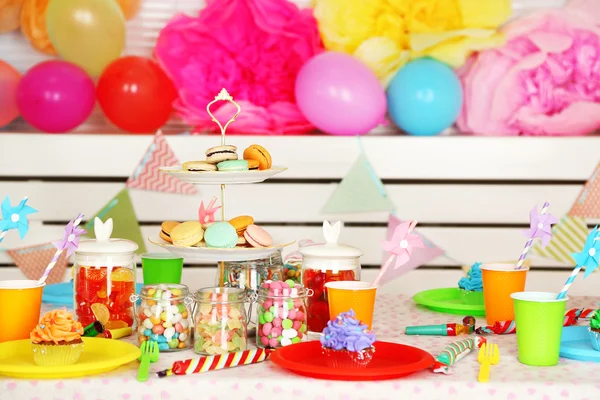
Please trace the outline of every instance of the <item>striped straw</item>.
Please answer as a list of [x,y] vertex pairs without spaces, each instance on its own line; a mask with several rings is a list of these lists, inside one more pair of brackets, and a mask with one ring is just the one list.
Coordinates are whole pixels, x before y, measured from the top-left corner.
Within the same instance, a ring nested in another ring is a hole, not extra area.
[[[518,261],[515,269],[517,270],[521,269],[534,240],[534,239],[533,235],[526,243]],[[541,211],[541,215],[545,214],[549,206],[549,202],[545,202]]]
[[[39,284],[43,284],[49,275],[51,271],[57,262],[61,255],[64,250],[64,248],[60,248],[62,249],[57,249],[52,259],[46,268],[43,274],[39,280]],[[81,213],[80,212],[76,218],[73,225],[73,228],[77,228],[85,214]]]
[[[582,268],[582,266],[576,265],[570,276],[567,280],[563,288],[559,294],[558,293],[557,299],[563,299],[566,295],[569,289],[575,280],[579,272]],[[596,236],[595,240],[600,240],[600,236]]]

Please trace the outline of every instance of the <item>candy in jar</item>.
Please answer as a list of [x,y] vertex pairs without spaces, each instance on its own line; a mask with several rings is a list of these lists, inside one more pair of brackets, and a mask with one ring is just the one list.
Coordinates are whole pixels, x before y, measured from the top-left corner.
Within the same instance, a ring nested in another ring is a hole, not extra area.
[[[156,285],[144,285],[140,294],[141,302],[136,314],[138,325],[137,331],[139,345],[145,341],[154,341],[158,343],[159,351],[172,351],[183,350],[191,347],[192,337],[190,333],[193,328],[191,311],[189,306],[193,301],[189,294],[188,286],[177,284],[160,284]],[[134,296],[131,301],[137,301],[138,296]]]
[[[297,251],[287,254],[283,261],[283,280],[292,280],[296,283],[301,283],[302,258],[302,254],[298,251]],[[307,245],[314,244],[314,242],[308,239],[304,239],[299,242],[299,248]]]
[[313,291],[313,295],[307,299],[308,308],[307,313],[308,331],[321,333],[329,320],[329,309],[325,284],[334,281],[360,281],[360,258],[363,254],[360,249],[350,246],[337,243],[342,223],[338,222],[332,226],[326,221],[323,226],[326,243],[308,245],[298,248],[303,257],[302,274],[302,283],[305,288]]
[[135,293],[135,269],[134,254],[139,245],[131,241],[122,239],[109,239],[112,232],[112,219],[108,219],[104,224],[99,218],[95,218],[94,225],[96,239],[81,241],[75,257],[74,272],[74,308],[78,319],[83,325],[87,326],[97,320],[101,322],[106,329],[119,329],[133,326],[134,318],[133,305],[129,298]]
[[207,355],[224,354],[230,352],[236,352],[246,350],[247,346],[247,320],[244,306],[246,297],[245,290],[238,288],[215,287],[198,290],[195,294],[194,337],[194,349],[196,353]]

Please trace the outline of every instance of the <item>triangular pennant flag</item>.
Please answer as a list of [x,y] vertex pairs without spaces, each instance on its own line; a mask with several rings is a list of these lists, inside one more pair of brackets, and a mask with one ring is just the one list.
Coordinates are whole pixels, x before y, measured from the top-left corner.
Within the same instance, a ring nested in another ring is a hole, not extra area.
[[[54,256],[56,249],[51,243],[37,245],[7,250],[7,254],[11,257],[15,264],[29,280],[38,280],[42,275],[44,271]],[[46,280],[46,284],[58,283],[64,280],[65,273],[68,262],[65,251],[63,252]]]
[[572,217],[593,218],[600,218],[600,165],[599,163],[595,170],[582,189],[577,199],[568,213],[568,215]]
[[553,226],[552,231],[553,237],[549,244],[544,249],[539,242],[533,246],[531,250],[532,254],[570,264],[575,263],[575,260],[571,257],[571,253],[581,251],[585,243],[589,231],[583,218],[564,216],[558,223]]
[[[412,251],[409,261],[395,269],[390,268],[383,278],[379,281],[381,285],[397,278],[402,275],[425,264],[434,259],[444,254],[444,250],[439,247],[435,244],[416,231],[412,232],[419,235],[425,247],[421,248],[415,247]],[[388,222],[388,227],[386,236],[386,240],[390,240],[396,228],[400,223],[405,222],[393,215],[390,215]],[[384,252],[383,256],[382,265],[387,260],[390,255],[390,252]]]
[[128,189],[124,188],[109,202],[97,213],[89,219],[85,226],[88,233],[86,236],[95,237],[94,230],[94,220],[96,216],[105,223],[109,218],[113,218],[113,225],[112,238],[128,239],[138,244],[139,248],[137,254],[145,253],[146,249],[140,228],[129,194]]
[[164,137],[159,130],[155,135],[152,143],[132,175],[126,182],[126,186],[130,188],[162,192],[185,194],[197,194],[196,188],[192,185],[160,172],[158,167],[177,165],[179,161]]
[[322,212],[327,213],[350,213],[361,212],[392,211],[395,207],[388,195],[383,184],[374,171],[370,163],[364,153],[361,153],[357,160],[335,190],[323,208]]

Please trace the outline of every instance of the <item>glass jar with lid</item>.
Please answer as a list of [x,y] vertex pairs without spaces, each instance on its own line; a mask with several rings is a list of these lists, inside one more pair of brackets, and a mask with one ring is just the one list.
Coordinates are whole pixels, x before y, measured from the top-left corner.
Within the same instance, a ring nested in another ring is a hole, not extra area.
[[134,322],[134,315],[133,304],[130,299],[135,293],[136,269],[134,254],[138,250],[138,245],[132,241],[121,239],[110,239],[114,222],[110,218],[104,223],[98,218],[94,219],[94,230],[96,239],[81,241],[75,254],[74,273],[74,309],[79,321],[84,327],[97,320],[103,323],[106,329],[118,329],[132,326]]
[[300,247],[299,251],[303,257],[302,272],[302,283],[305,288],[313,291],[312,296],[307,298],[307,318],[308,330],[312,332],[322,332],[330,318],[328,302],[325,283],[335,281],[359,281],[361,269],[360,258],[363,254],[360,249],[350,246],[337,243],[342,223],[338,222],[332,226],[325,220],[323,227],[325,244],[313,244]]
[[218,274],[216,285],[223,287],[232,287],[241,288],[253,293],[257,293],[262,283],[268,280],[285,280],[282,275],[283,265],[281,250],[278,250],[265,258],[253,260],[223,262],[222,271]]

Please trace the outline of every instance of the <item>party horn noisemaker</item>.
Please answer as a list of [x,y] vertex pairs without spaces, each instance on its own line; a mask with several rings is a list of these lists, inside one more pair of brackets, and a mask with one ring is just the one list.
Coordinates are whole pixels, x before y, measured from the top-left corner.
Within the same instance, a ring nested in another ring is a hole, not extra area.
[[462,324],[458,323],[441,324],[433,325],[407,326],[405,332],[406,335],[426,335],[449,336],[457,336],[463,334],[470,334],[474,332],[475,318],[471,316],[467,316],[462,320]]
[[433,373],[438,373],[451,374],[450,366],[457,362],[475,349],[479,348],[484,343],[486,343],[486,339],[479,336],[474,337],[451,343],[446,347],[444,349],[437,358],[432,369]]

